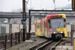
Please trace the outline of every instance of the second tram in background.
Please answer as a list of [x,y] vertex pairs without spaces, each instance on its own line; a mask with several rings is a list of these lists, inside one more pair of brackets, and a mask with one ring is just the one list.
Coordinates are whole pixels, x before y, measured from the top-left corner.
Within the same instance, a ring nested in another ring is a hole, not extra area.
[[43,19],[36,21],[35,22],[35,35],[38,36],[43,36],[49,38],[56,38],[67,37],[67,32],[66,19],[66,15],[64,14],[54,14],[52,15],[48,15]]

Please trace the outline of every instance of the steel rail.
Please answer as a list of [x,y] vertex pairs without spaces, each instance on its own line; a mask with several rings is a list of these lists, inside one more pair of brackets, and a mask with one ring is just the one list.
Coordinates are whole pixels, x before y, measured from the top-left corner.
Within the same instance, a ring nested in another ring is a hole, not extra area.
[[38,50],[47,45],[50,43],[54,42],[52,41],[48,41],[48,42],[37,48],[36,50]]
[[54,46],[46,50],[53,50],[61,41],[60,39]]
[[[46,46],[49,45],[54,45],[52,47],[47,49],[48,50],[52,50],[62,41],[60,40],[56,42],[52,41],[49,41],[46,43],[37,48],[36,50],[40,50]],[[56,44],[51,44],[54,43]]]

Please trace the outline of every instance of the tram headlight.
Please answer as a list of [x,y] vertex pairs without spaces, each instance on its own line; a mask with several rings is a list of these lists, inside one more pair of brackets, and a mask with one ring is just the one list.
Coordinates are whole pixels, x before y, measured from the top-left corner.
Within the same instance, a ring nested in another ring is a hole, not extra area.
[[55,34],[57,32],[52,32]]
[[59,32],[62,33],[63,33],[63,31]]

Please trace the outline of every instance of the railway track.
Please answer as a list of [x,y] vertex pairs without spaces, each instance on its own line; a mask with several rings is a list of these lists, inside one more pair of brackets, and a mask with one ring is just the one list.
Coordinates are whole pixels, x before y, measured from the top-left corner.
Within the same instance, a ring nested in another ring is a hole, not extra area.
[[57,45],[61,42],[61,40],[57,41],[52,41],[54,40],[50,41],[49,41],[36,49],[37,50],[54,50]]

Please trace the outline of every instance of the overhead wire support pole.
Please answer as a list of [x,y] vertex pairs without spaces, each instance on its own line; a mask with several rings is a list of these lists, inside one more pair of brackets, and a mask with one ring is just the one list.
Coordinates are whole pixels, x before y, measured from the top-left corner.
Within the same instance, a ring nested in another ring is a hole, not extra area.
[[53,0],[54,6],[55,11],[56,9],[55,0]]
[[25,0],[23,0],[23,22],[22,20],[23,24],[23,41],[27,40],[26,39],[25,35],[26,37],[26,7]]

